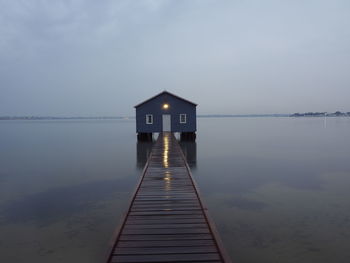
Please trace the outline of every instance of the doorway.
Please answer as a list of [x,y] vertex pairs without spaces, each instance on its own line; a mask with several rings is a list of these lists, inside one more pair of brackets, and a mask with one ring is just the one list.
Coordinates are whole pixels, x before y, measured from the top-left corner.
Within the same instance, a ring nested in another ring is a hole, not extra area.
[[169,114],[166,114],[162,115],[163,131],[164,132],[170,132],[171,130],[171,115]]

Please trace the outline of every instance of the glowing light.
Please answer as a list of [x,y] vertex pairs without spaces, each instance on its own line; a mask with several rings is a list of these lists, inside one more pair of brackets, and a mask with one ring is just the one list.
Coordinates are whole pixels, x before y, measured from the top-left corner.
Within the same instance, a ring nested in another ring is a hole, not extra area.
[[169,104],[163,104],[163,109],[168,109],[169,108]]
[[163,157],[163,166],[166,168],[170,167],[169,166],[168,160],[169,156],[169,138],[166,136],[164,136],[163,139],[164,146]]
[[[168,135],[164,135],[163,140],[163,163],[163,167],[168,168],[169,168],[169,159],[170,141]],[[164,179],[164,185],[165,191],[171,191],[172,187],[172,181],[171,183],[172,177],[172,175],[170,171],[168,170],[166,170],[164,174],[163,181]]]

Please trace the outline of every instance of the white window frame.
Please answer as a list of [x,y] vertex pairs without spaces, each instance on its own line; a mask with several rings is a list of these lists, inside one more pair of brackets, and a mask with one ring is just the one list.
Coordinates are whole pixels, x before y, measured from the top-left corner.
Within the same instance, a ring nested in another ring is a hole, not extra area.
[[[186,124],[187,122],[187,114],[180,114],[179,118],[180,116],[180,123],[182,124]],[[182,121],[182,116],[184,116],[184,121]]]
[[[153,124],[153,114],[146,114],[146,124],[150,124],[148,125]],[[149,123],[149,117],[151,117],[151,121]]]

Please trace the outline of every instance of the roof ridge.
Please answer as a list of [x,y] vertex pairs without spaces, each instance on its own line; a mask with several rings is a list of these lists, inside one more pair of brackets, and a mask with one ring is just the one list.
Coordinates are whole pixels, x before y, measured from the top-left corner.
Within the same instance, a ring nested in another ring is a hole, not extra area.
[[165,90],[161,92],[142,102],[134,106],[134,108],[136,108],[153,99],[163,94],[165,94],[165,93],[177,98],[184,101],[194,105],[196,106],[199,105],[193,102],[183,98],[179,96],[168,91]]

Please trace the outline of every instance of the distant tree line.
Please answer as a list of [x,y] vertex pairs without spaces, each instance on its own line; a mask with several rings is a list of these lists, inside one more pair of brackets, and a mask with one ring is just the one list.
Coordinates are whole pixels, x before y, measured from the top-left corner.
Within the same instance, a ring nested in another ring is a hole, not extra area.
[[0,116],[0,120],[94,120],[99,119],[99,120],[118,119],[124,119],[129,117],[123,117],[115,116],[109,117],[111,116],[92,117],[64,117],[44,116]]
[[333,113],[321,112],[313,112],[299,113],[295,113],[289,116],[292,117],[322,117],[326,116],[331,117],[341,117],[345,116],[350,117],[350,112],[343,112],[337,111]]

